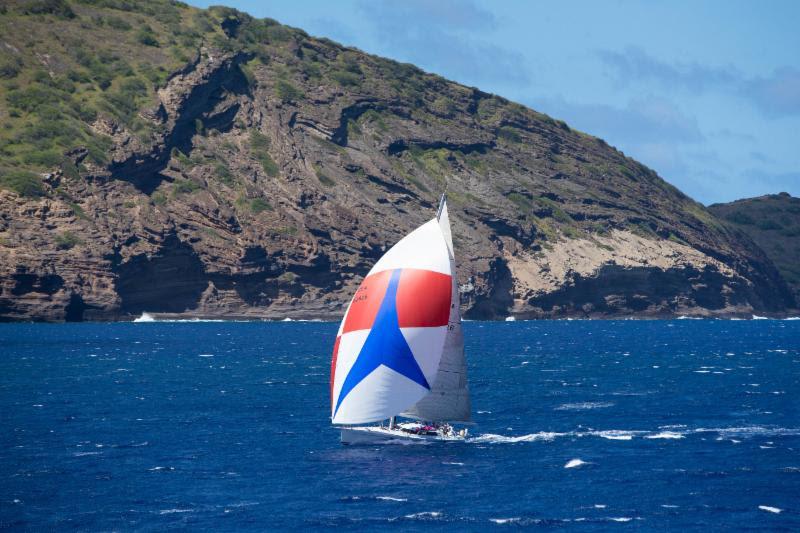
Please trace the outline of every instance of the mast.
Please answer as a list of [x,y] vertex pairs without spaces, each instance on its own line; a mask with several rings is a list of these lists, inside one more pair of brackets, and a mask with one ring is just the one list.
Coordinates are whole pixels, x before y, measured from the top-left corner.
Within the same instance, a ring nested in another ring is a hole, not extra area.
[[437,221],[440,221],[440,219],[444,209],[446,209],[446,192],[444,192],[441,196],[436,216]]

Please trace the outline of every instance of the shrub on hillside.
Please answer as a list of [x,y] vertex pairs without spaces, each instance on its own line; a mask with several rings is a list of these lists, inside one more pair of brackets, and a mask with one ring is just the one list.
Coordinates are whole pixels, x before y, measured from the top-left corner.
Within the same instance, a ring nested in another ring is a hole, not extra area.
[[5,169],[0,171],[0,187],[15,191],[21,196],[30,197],[36,197],[43,196],[44,192],[41,177],[35,173],[19,170],[11,170]]

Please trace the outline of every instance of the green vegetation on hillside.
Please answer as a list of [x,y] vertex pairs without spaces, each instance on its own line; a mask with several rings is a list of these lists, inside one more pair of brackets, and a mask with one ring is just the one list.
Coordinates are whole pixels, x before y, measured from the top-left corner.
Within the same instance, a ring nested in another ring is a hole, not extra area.
[[795,198],[786,193],[740,200],[725,204],[715,204],[708,207],[711,212],[724,219],[750,236],[775,264],[786,281],[800,300],[800,198]]
[[[40,173],[60,168],[75,175],[88,170],[82,165],[77,168],[67,154],[79,148],[88,150],[87,163],[101,166],[107,164],[111,140],[92,124],[99,120],[110,120],[126,128],[147,144],[155,125],[139,116],[139,112],[155,104],[154,93],[174,73],[195,58],[202,44],[224,50],[243,50],[267,61],[271,53],[270,46],[287,42],[303,32],[285,27],[270,19],[258,20],[230,8],[216,7],[203,11],[173,0],[13,0],[0,7],[0,34],[7,46],[0,48],[0,155],[3,162],[1,186],[31,196],[43,194],[43,190],[30,173]],[[301,99],[302,93],[289,80],[279,80],[275,89],[277,96],[286,101]],[[260,159],[267,173],[274,175],[278,168],[266,157]]]

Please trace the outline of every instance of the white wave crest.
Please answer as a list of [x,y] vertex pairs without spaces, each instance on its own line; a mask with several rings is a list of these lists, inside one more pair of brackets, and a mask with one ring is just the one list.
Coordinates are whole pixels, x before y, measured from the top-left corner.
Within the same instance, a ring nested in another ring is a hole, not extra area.
[[644,432],[638,431],[636,432],[632,431],[609,430],[605,431],[590,432],[590,434],[602,437],[603,438],[611,440],[620,440],[629,441],[633,439],[635,434]]
[[427,512],[422,512],[405,515],[405,518],[410,519],[428,519],[432,518],[435,519],[441,517],[442,513],[434,511],[429,511]]
[[613,402],[580,402],[576,403],[566,403],[559,406],[554,409],[560,411],[564,410],[573,411],[587,410],[604,408],[611,407],[615,405]]
[[645,436],[646,439],[683,439],[684,435],[679,433],[668,431],[664,431],[650,435]]
[[568,461],[564,466],[566,469],[579,467],[588,463],[578,458]]
[[762,505],[760,505],[757,507],[761,510],[772,513],[777,514],[781,513],[783,510],[779,508],[770,506]]
[[516,523],[521,521],[521,518],[517,517],[512,517],[514,518],[490,518],[489,520],[492,522],[500,525],[505,524]]

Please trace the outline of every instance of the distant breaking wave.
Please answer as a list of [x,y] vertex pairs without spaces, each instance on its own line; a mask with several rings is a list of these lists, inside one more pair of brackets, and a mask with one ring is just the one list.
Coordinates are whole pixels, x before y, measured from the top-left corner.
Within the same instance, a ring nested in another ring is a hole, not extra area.
[[222,319],[200,318],[187,318],[183,319],[171,318],[157,318],[148,312],[144,312],[132,322],[139,323],[159,322],[162,323],[191,323],[214,322],[258,322],[262,321],[295,322],[325,322],[321,319],[316,318],[312,319],[295,319],[287,317],[281,320],[275,319],[271,320],[255,317],[251,319]]
[[134,323],[141,323],[160,322],[171,323],[194,322],[225,322],[225,320],[219,319],[203,319],[199,318],[183,319],[158,319],[149,313],[143,312],[141,316],[133,320]]
[[154,317],[148,313],[144,312],[143,312],[141,316],[133,320],[135,321],[132,321],[138,323],[143,322],[154,322],[156,321]]

